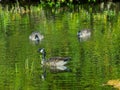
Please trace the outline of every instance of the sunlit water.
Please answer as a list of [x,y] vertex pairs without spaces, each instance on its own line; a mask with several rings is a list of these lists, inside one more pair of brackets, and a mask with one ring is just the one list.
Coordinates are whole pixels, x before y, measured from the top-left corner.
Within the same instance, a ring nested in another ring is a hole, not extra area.
[[[120,22],[120,15],[118,14],[112,17],[113,19],[107,21],[107,15],[102,12],[90,14],[90,12],[82,9],[78,12],[72,12],[68,11],[62,12],[52,13],[48,10],[41,10],[41,12],[34,13],[21,15],[20,16],[12,17],[13,19],[10,21],[5,22],[5,18],[1,15],[0,20],[1,18],[0,25],[0,82],[0,89],[3,90],[87,90],[113,90],[113,88],[109,86],[103,84],[107,83],[108,80],[113,79],[119,79],[120,71],[120,41],[119,28]],[[37,52],[39,48],[45,48],[47,53],[46,58],[57,56],[66,57],[71,57],[71,59],[66,66],[68,69],[67,71],[51,70],[51,67],[44,68],[41,64],[40,53]],[[29,35],[34,31],[39,31],[43,36],[44,34],[44,39],[38,44],[33,43],[29,39]],[[77,36],[77,32],[82,29],[87,29],[91,29],[92,34],[90,38],[86,40],[79,40]],[[113,17],[117,17],[117,19]]]

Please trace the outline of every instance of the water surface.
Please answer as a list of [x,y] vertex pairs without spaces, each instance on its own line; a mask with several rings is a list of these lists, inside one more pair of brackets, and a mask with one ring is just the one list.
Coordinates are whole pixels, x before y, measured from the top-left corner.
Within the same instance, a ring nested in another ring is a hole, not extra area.
[[[120,37],[119,33],[120,17],[119,10],[118,13],[113,13],[115,12],[111,10],[103,11],[91,11],[92,6],[87,9],[81,7],[79,11],[74,11],[74,12],[67,10],[53,12],[50,10],[45,9],[41,9],[40,12],[35,12],[24,14],[17,14],[9,15],[8,14],[9,18],[1,13],[0,20],[0,74],[0,89],[3,90],[61,90],[86,90],[84,89],[91,90],[113,90],[113,88],[109,86],[103,84],[107,83],[108,80],[113,79],[119,79],[120,72],[120,48],[119,50],[120,44]],[[53,56],[72,57],[68,65],[65,65],[71,70],[66,72],[55,72],[50,70],[50,68],[42,68],[41,64],[40,54],[36,51],[40,48],[45,48],[47,53],[46,58],[55,57]],[[39,31],[43,36],[44,34],[44,39],[38,44],[31,43],[29,40],[29,35],[34,31]],[[89,39],[84,41],[80,41],[77,36],[77,32],[83,29],[87,29],[91,29],[92,35]],[[45,75],[44,79],[40,77]],[[109,14],[111,11],[114,15]],[[108,18],[109,15],[109,20]]]

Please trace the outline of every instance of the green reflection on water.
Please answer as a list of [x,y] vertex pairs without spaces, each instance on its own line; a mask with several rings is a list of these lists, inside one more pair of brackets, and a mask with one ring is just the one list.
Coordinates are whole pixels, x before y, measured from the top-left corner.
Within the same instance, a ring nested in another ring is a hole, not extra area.
[[[113,89],[107,86],[101,86],[105,83],[110,79],[119,78],[119,69],[120,67],[119,62],[120,56],[120,52],[119,45],[120,47],[119,24],[119,19],[120,21],[119,14],[117,21],[107,21],[107,17],[106,13],[101,13],[95,14],[93,13],[92,17],[93,21],[91,23],[91,15],[85,10],[82,7],[80,12],[63,12],[58,14],[54,14],[49,11],[42,10],[39,12],[34,12],[30,14],[18,15],[20,14],[7,15],[10,17],[5,19],[2,12],[0,19],[1,21],[0,28],[0,57],[0,73],[1,71],[0,80],[0,89],[3,90],[50,90],[48,89],[57,90],[82,90],[86,89],[91,90],[89,89],[97,90],[102,89],[100,90],[109,89],[107,90]],[[41,76],[44,72],[40,64],[40,56],[37,52],[38,48],[42,48],[43,46],[47,52],[47,58],[54,56],[69,56],[72,58],[70,62],[66,66],[72,70],[71,72],[56,73],[52,73],[48,68],[46,71],[46,76],[45,80],[42,80]],[[92,31],[92,36],[89,40],[80,42],[77,37],[77,30],[91,27]],[[46,37],[38,45],[30,43],[28,38],[32,31],[38,31]]]

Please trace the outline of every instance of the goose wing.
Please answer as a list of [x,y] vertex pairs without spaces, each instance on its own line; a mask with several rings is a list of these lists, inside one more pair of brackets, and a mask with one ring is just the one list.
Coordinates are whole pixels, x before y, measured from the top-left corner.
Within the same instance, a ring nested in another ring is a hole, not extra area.
[[66,57],[53,57],[48,60],[48,61],[51,67],[52,66],[61,66],[67,64],[67,63],[70,58]]
[[48,59],[50,60],[48,61],[57,61],[55,62],[62,61],[66,61],[70,60],[70,57],[53,57]]

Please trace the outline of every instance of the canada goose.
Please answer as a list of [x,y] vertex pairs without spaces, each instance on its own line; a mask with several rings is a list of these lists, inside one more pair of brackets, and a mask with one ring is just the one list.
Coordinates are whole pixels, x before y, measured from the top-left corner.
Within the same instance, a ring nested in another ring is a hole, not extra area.
[[42,40],[44,38],[43,34],[42,36],[39,32],[32,32],[32,33],[29,37],[30,40],[33,41],[38,41],[38,42]]
[[63,66],[68,63],[68,61],[71,59],[68,57],[56,57],[48,58],[50,59],[46,60],[46,53],[44,48],[42,48],[37,51],[41,53],[42,53],[42,58],[41,63],[42,65],[53,66],[53,67],[55,66],[59,67],[57,66]]
[[78,38],[81,40],[86,40],[91,37],[91,31],[88,29],[83,29],[85,30],[78,31],[77,34]]

